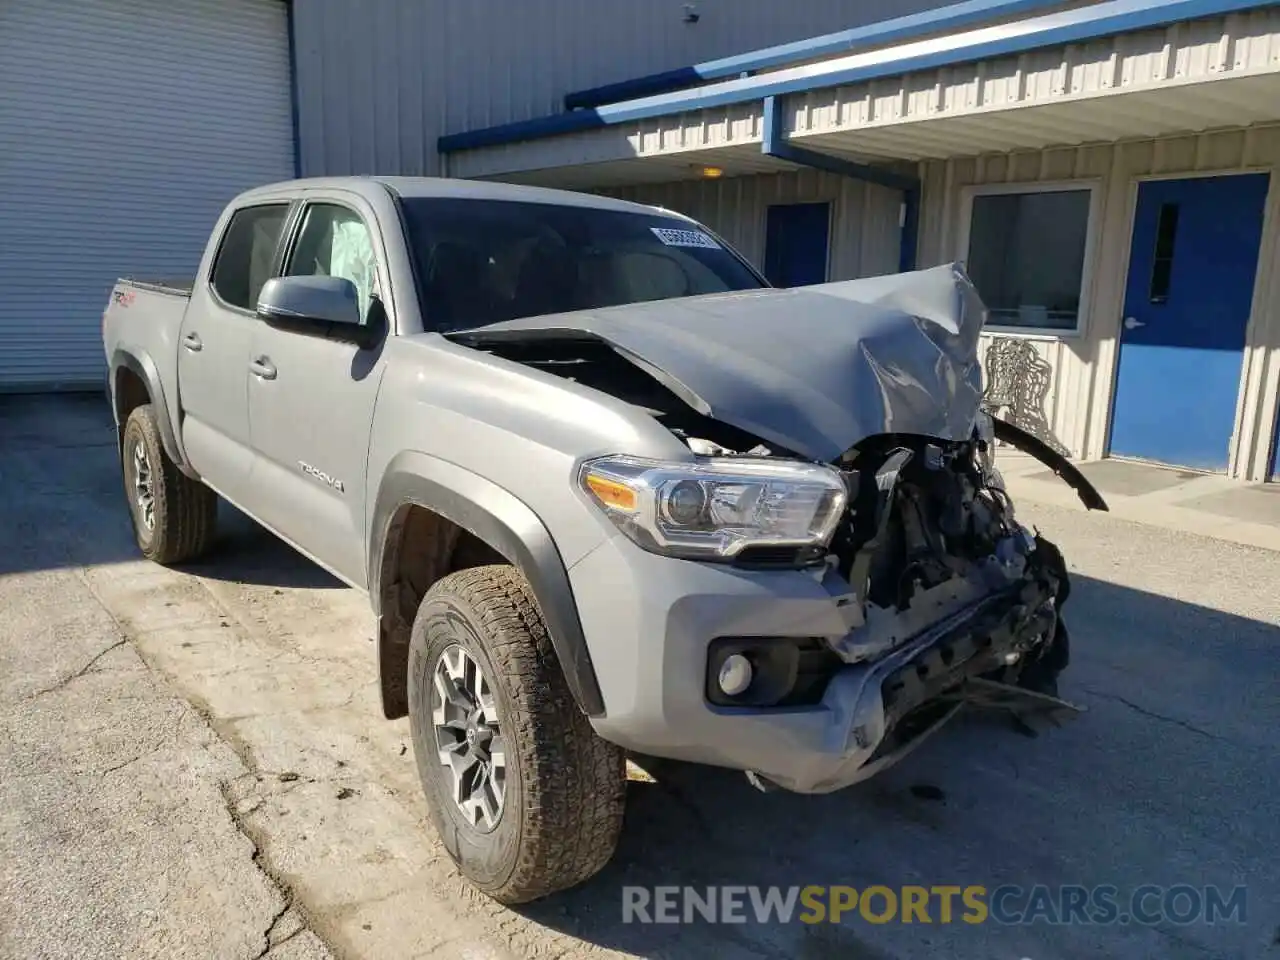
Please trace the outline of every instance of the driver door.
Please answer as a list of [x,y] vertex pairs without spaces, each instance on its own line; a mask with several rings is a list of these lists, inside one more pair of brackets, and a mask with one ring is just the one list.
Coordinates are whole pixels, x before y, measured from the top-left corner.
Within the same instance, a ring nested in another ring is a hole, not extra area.
[[[260,321],[253,336],[248,391],[253,460],[252,479],[263,522],[328,569],[361,589],[366,586],[364,513],[367,453],[376,394],[383,371],[382,344],[363,348],[320,327],[287,329]],[[283,276],[327,275],[347,278],[356,285],[363,317],[384,308],[379,292],[387,287],[379,276],[384,261],[376,234],[370,229],[374,217],[351,201],[316,197],[307,201],[284,259]]]

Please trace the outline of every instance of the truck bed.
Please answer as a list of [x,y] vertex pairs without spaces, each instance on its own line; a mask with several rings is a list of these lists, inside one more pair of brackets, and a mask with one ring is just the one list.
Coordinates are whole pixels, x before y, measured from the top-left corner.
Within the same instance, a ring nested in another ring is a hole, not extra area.
[[182,296],[190,298],[195,282],[195,278],[152,280],[124,277],[119,279],[119,284],[130,286],[137,289]]
[[194,286],[194,280],[144,280],[122,277],[114,286],[103,316],[102,331],[104,347],[109,358],[115,358],[119,351],[142,362],[133,372],[147,378],[147,394],[160,409],[158,415],[164,422],[164,429],[171,429],[169,404],[175,413],[180,403],[177,369],[179,338]]

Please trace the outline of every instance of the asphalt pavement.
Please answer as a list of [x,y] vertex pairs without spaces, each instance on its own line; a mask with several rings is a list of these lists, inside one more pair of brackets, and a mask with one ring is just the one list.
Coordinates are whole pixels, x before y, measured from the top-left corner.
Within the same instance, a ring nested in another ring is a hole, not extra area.
[[[1021,514],[1061,545],[1075,577],[1067,612],[1075,656],[1061,692],[1088,709],[1079,720],[1031,739],[997,717],[965,715],[880,779],[826,797],[759,793],[733,771],[649,763],[650,779],[631,783],[626,828],[615,862],[588,887],[515,911],[477,896],[455,872],[428,824],[404,722],[382,720],[377,698],[372,619],[364,599],[228,508],[216,554],[179,572],[141,562],[130,538],[108,412],[100,397],[0,398],[0,889],[0,958],[469,958],[671,957],[1014,960],[1280,958],[1280,554],[1050,504],[1022,503]],[[1002,916],[970,924],[959,913],[874,922],[855,909],[838,923],[725,923],[623,923],[624,888],[817,886],[827,888],[975,887],[1010,892]],[[1117,891],[1115,916],[1017,916],[1037,889],[1061,905],[1062,888]],[[1218,896],[1238,909],[1211,924],[1191,912],[1190,896]],[[1123,916],[1139,888],[1155,912],[1180,890],[1166,918]]]

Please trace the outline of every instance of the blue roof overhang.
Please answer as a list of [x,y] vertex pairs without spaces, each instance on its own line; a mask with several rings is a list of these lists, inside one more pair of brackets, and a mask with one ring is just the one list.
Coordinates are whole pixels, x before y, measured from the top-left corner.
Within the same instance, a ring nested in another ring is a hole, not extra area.
[[749,77],[481,129],[444,135],[437,140],[440,153],[447,154],[519,143],[710,108],[754,102],[915,72],[1007,56],[1202,18],[1276,6],[1275,0],[1109,0],[1099,3],[979,29],[793,67]]
[[691,87],[715,80],[740,77],[751,72],[778,68],[804,61],[910,40],[1064,6],[1064,0],[965,0],[959,2],[850,29],[621,81],[565,94],[565,110],[590,108]]

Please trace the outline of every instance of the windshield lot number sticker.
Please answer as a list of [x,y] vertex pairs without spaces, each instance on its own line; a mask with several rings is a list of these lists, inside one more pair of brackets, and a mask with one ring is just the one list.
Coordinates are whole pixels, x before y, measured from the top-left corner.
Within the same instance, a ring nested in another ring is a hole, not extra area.
[[652,231],[662,243],[668,246],[713,249],[721,249],[720,245],[711,237],[702,231],[652,227]]

